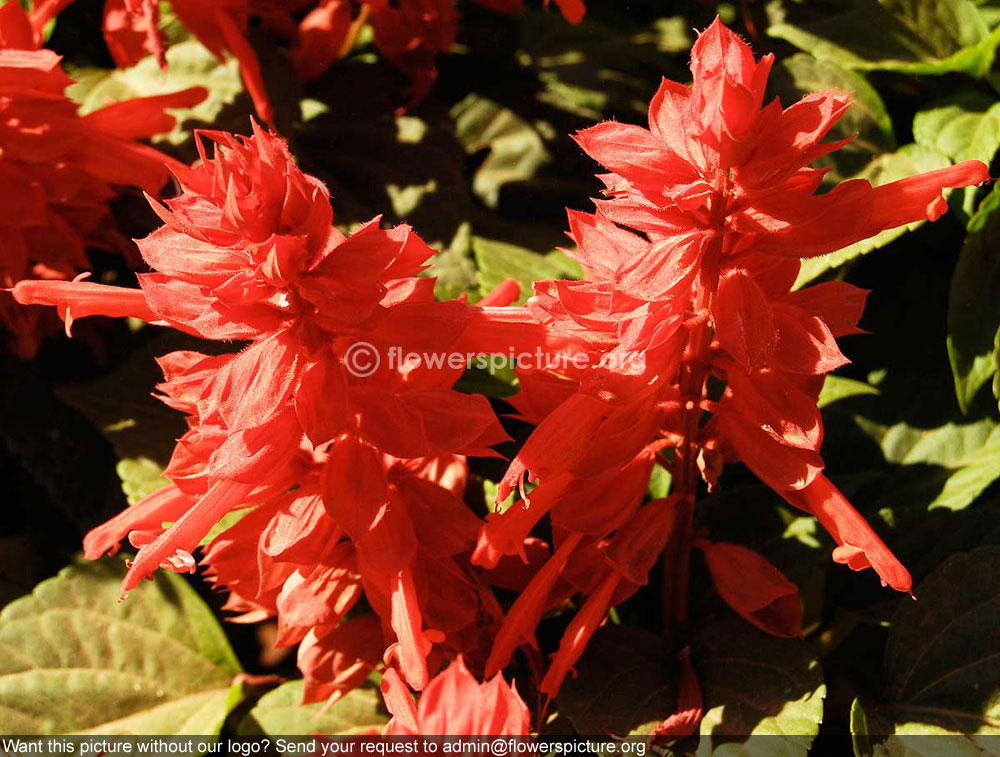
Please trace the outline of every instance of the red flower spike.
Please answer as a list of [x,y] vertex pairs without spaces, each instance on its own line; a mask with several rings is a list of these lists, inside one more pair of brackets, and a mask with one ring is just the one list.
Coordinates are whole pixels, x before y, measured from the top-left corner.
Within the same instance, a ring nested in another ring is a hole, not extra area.
[[[677,581],[664,598],[665,623],[685,621],[691,514],[700,475],[714,489],[725,462],[742,462],[790,502],[816,515],[839,543],[833,558],[858,569],[871,564],[889,586],[908,591],[909,576],[871,530],[822,475],[822,421],[816,403],[823,376],[846,363],[835,337],[857,332],[866,293],[841,282],[792,293],[802,258],[828,252],[894,227],[943,213],[942,191],[988,181],[986,165],[973,161],[880,187],[856,179],[818,195],[824,172],[807,165],[844,144],[822,140],[850,104],[850,97],[833,91],[811,95],[790,107],[763,103],[772,57],[756,61],[747,45],[716,20],[693,46],[690,87],[664,80],[649,107],[649,128],[607,121],[578,133],[579,145],[611,172],[600,176],[607,189],[596,214],[569,212],[569,225],[586,281],[538,281],[525,308],[535,322],[588,358],[579,365],[518,369],[523,393],[511,400],[522,416],[538,426],[502,478],[500,500],[519,488],[524,505],[487,518],[472,561],[488,567],[521,550],[532,527],[549,511],[558,533],[587,533],[559,569],[563,579],[552,595],[565,600],[580,590],[586,597],[544,681],[543,690],[552,697],[611,602],[634,591],[677,528],[664,568],[666,581]],[[722,595],[747,618],[783,636],[797,634],[800,625],[794,587],[750,552],[729,544],[708,555]],[[629,494],[634,463],[648,454],[671,468],[674,508],[642,507]],[[500,665],[521,639],[531,639],[538,611],[524,612],[516,602],[503,629],[505,641],[492,664]],[[606,511],[578,498],[580,491],[609,491]],[[499,332],[514,315],[486,310],[479,315]],[[710,378],[725,385],[720,399],[709,398]],[[527,493],[525,478],[539,483]]]
[[720,597],[743,618],[769,634],[784,638],[800,637],[802,633],[802,610],[797,588],[774,566],[758,553],[739,545],[701,540],[695,544],[703,553],[713,583]]
[[489,681],[480,685],[469,672],[460,656],[429,683],[415,707],[409,692],[393,669],[387,669],[382,679],[381,688],[386,705],[393,717],[384,731],[384,735],[404,736],[408,735],[517,736],[530,734],[530,718],[528,710],[514,686],[509,684],[498,674]]

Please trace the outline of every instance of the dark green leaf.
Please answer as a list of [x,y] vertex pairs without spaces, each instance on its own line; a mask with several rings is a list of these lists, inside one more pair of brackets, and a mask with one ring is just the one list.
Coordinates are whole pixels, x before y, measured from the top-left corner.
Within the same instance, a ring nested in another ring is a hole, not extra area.
[[227,346],[221,343],[209,344],[175,332],[167,332],[156,336],[133,353],[113,371],[92,382],[61,387],[58,395],[77,409],[100,429],[112,443],[119,458],[117,469],[130,504],[168,483],[160,474],[171,457],[177,438],[185,432],[185,425],[182,414],[162,403],[151,394],[152,388],[163,378],[155,358],[174,350],[185,349],[218,352]]
[[[726,756],[766,754],[805,755],[823,720],[823,703],[826,693],[822,669],[814,651],[804,641],[773,638],[734,617],[708,618],[696,631],[692,659],[702,687],[705,715],[700,727],[701,740],[698,752]],[[728,737],[740,737],[747,740],[742,743],[726,743]]]
[[567,678],[560,691],[558,701],[560,712],[569,719],[579,734],[615,734],[646,733],[656,724],[673,714],[676,702],[675,666],[663,639],[654,633],[638,627],[608,624],[596,632],[576,667],[577,676]]
[[[834,166],[834,181],[846,178],[860,171],[877,156],[894,151],[897,147],[891,119],[879,94],[860,74],[843,68],[828,60],[818,60],[812,56],[800,53],[783,60],[780,68],[772,78],[781,83],[780,73],[787,75],[794,90],[788,98],[814,92],[834,89],[853,93],[852,105],[831,131],[830,140],[853,137],[852,142],[816,164],[825,167]],[[779,89],[784,103],[786,94]]]
[[918,602],[903,601],[893,619],[885,656],[886,703],[879,708],[880,714],[893,720],[896,733],[949,732],[1000,735],[1000,635],[1000,547],[985,547],[972,552],[957,554],[943,564],[915,589]]

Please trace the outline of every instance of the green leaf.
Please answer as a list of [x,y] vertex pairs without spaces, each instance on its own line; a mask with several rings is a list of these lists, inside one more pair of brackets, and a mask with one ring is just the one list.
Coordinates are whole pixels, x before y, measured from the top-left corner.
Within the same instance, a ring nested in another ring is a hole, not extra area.
[[995,343],[1000,317],[1000,211],[1000,188],[996,187],[983,201],[968,225],[968,232],[952,278],[949,298],[947,347],[955,382],[955,389],[959,407],[966,413],[977,391],[992,378],[996,370]]
[[852,737],[852,744],[855,757],[874,757],[874,752],[869,735],[867,719],[859,700],[855,699],[852,704],[850,715],[850,729]]
[[32,594],[9,604],[0,615],[0,732],[26,734],[102,733],[217,734],[227,714],[242,696],[233,680],[242,670],[217,621],[184,578],[162,571],[123,602],[118,602],[124,569],[122,560],[111,559],[66,567],[59,575],[38,585]]
[[[930,109],[920,112],[914,117],[913,128],[915,141],[928,146],[946,155],[954,161],[979,160],[989,165],[1000,146],[1000,103],[974,92],[961,92]],[[967,216],[973,214],[978,187],[973,186],[964,188],[964,202],[963,211]]]
[[994,481],[1000,478],[1000,425],[988,417],[974,423],[961,425],[949,423],[935,429],[919,429],[904,423],[884,426],[856,417],[855,422],[880,445],[887,462],[903,465],[917,465],[934,466],[945,471],[933,470],[925,477],[933,491],[928,508],[943,508],[959,510],[969,506]]
[[879,706],[879,714],[894,723],[896,733],[952,733],[1000,735],[1000,655],[997,651],[997,629],[1000,625],[1000,547],[985,547],[971,552],[954,555],[916,587],[917,602],[902,601],[893,619],[885,654],[886,703]]
[[676,704],[675,664],[663,639],[650,631],[634,626],[607,624],[596,632],[576,667],[577,676],[566,679],[558,695],[559,711],[569,719],[579,734],[629,734],[648,733],[652,727],[673,714]]
[[931,108],[917,113],[913,122],[914,141],[926,145],[958,162],[976,159],[989,164],[1000,145],[1000,103],[974,92],[962,92]]
[[[223,110],[233,105],[244,90],[237,59],[231,58],[223,63],[196,40],[188,40],[168,47],[166,55],[169,69],[162,71],[152,56],[148,56],[131,68],[110,70],[93,68],[75,69],[69,72],[78,81],[67,90],[67,94],[79,103],[82,115],[94,111],[108,104],[133,98],[166,94],[197,86],[205,87],[209,94],[205,100],[191,108],[170,110],[177,118],[177,124],[171,132],[154,138],[154,142],[165,141],[174,145],[184,144],[190,137],[191,124],[215,124],[219,129],[218,119]],[[248,110],[232,120],[240,122],[234,128],[241,132],[246,130],[246,116],[252,111]]]
[[135,504],[171,482],[163,476],[164,466],[146,457],[139,457],[121,459],[116,466],[116,471],[122,483],[122,488],[130,505]]
[[668,496],[672,485],[672,477],[670,472],[658,463],[654,465],[650,480],[648,490],[651,497],[655,499],[660,499]]
[[[951,164],[947,157],[929,146],[911,143],[894,152],[883,155],[873,161],[854,178],[868,179],[875,187],[920,173],[946,167]],[[918,221],[908,225],[883,231],[875,236],[822,256],[804,259],[800,273],[795,283],[796,290],[829,270],[840,266],[858,257],[885,246],[908,231],[918,228],[925,221]]]
[[845,12],[801,25],[782,23],[769,27],[768,34],[785,40],[822,60],[830,60],[848,69],[863,70],[888,70],[914,74],[940,74],[962,72],[975,77],[984,77],[991,69],[995,49],[1000,41],[1000,32],[989,30],[974,3],[968,0],[868,0]]
[[518,302],[523,303],[532,293],[532,286],[535,281],[569,278],[582,278],[582,271],[578,264],[568,258],[561,252],[555,251],[542,255],[512,244],[476,237],[472,237],[472,248],[478,268],[477,277],[481,294],[486,294],[510,278],[518,280],[521,284],[521,296]]
[[998,329],[994,342],[994,351],[993,355],[994,369],[993,387],[992,387],[994,398],[998,400],[998,408],[1000,408],[1000,327]]
[[455,122],[455,137],[469,155],[488,149],[488,154],[473,178],[472,190],[488,207],[495,208],[499,203],[501,190],[506,184],[531,180],[542,166],[551,161],[551,157],[538,131],[512,111],[493,101],[475,94],[470,94],[452,108],[451,115]]
[[818,408],[823,408],[833,403],[853,396],[866,395],[879,395],[879,389],[865,382],[855,380],[833,375],[827,375],[817,402]]
[[271,736],[315,734],[332,735],[359,735],[373,732],[380,733],[389,718],[383,707],[381,697],[376,687],[367,685],[354,689],[328,708],[324,702],[305,705],[301,704],[304,685],[302,680],[296,680],[284,684],[264,695],[237,728],[239,735],[253,735],[262,733]]
[[[823,717],[823,702],[826,692],[822,669],[814,651],[804,641],[773,638],[734,617],[708,618],[696,631],[692,659],[702,687],[705,715],[700,726],[701,737],[698,754],[712,754],[727,757],[739,755],[806,755]],[[731,742],[729,736],[746,739],[744,743]]]
[[480,297],[476,284],[475,266],[472,259],[471,232],[471,225],[467,222],[461,224],[448,247],[435,254],[431,260],[427,275],[436,278],[435,287],[435,296],[439,299],[453,299],[462,294],[469,294],[471,301],[475,302]]

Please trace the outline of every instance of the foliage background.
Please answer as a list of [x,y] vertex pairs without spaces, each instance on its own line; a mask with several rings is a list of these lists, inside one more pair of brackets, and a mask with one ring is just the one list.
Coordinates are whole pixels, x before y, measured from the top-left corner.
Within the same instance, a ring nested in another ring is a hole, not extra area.
[[[831,543],[812,519],[791,512],[743,470],[727,470],[721,492],[701,502],[699,516],[716,537],[759,549],[800,586],[806,621],[805,640],[772,640],[738,619],[714,596],[704,567],[695,565],[691,635],[708,711],[700,734],[681,746],[731,754],[720,734],[798,734],[781,743],[787,754],[828,751],[843,754],[842,735],[852,733],[857,754],[875,754],[885,733],[1000,734],[1000,422],[997,373],[1000,312],[1000,193],[988,188],[953,193],[950,213],[937,223],[889,233],[805,265],[801,281],[838,277],[872,290],[861,326],[871,332],[843,340],[851,364],[827,383],[823,398],[828,472],[914,574],[916,603],[830,561]],[[738,6],[647,0],[589,0],[587,19],[577,28],[536,7],[512,20],[465,3],[458,50],[440,60],[440,78],[430,97],[408,115],[392,115],[406,99],[406,81],[362,40],[352,55],[312,86],[295,85],[284,52],[254,31],[280,127],[304,169],[330,185],[337,221],[346,227],[382,212],[387,223],[407,221],[441,250],[432,272],[444,297],[466,292],[473,300],[510,275],[524,282],[579,273],[555,248],[565,244],[565,207],[587,209],[600,188],[593,166],[567,135],[604,117],[640,123],[661,76],[685,81],[689,45],[717,12],[761,54],[775,52],[774,94],[788,104],[801,92],[834,87],[854,91],[857,103],[837,129],[858,137],[828,165],[830,182],[857,175],[879,183],[973,157],[991,163],[1000,144],[1000,82],[993,63],[1000,34],[1000,4],[955,0],[748,3]],[[0,731],[58,733],[81,731],[210,733],[351,732],[385,722],[376,692],[361,688],[318,719],[298,705],[298,682],[236,677],[238,673],[295,678],[294,656],[271,649],[274,627],[219,626],[219,599],[199,580],[165,576],[117,605],[118,561],[68,568],[23,600],[12,601],[73,562],[84,532],[156,487],[182,420],[147,394],[158,374],[152,356],[189,344],[181,337],[123,323],[82,324],[80,340],[51,339],[32,364],[0,354],[0,462],[5,516],[0,525]],[[166,76],[149,59],[126,71],[114,71],[99,35],[100,3],[81,0],[61,15],[49,41],[78,82],[71,91],[85,112],[110,100],[204,84],[212,92],[159,145],[180,158],[194,159],[191,130],[200,125],[246,133],[252,109],[233,60],[221,65],[164,14],[174,44]],[[551,733],[626,733],[662,719],[674,711],[674,671],[660,639],[655,574],[649,586],[621,608],[595,639],[545,727]],[[115,216],[130,236],[144,236],[156,223],[140,196],[120,199]],[[481,514],[503,463],[476,461],[468,499]],[[469,372],[463,385],[501,399],[515,390],[500,378]],[[104,281],[130,281],[120,260],[93,252]],[[544,650],[553,647],[564,622],[556,616],[539,629]],[[509,430],[522,442],[528,430],[511,423]]]

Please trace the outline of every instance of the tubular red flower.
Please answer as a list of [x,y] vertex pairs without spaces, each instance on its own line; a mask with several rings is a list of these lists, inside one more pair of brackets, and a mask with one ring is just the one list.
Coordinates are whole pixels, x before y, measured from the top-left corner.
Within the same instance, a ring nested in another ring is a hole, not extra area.
[[535,646],[534,631],[546,607],[553,586],[561,575],[570,556],[580,542],[582,534],[576,533],[567,537],[556,551],[544,564],[520,593],[517,599],[505,616],[503,624],[493,640],[493,645],[486,666],[486,676],[493,676],[508,664],[516,648],[526,642]]
[[612,571],[603,581],[598,588],[587,600],[570,623],[563,635],[558,652],[554,655],[552,663],[539,688],[551,699],[557,695],[565,677],[582,655],[587,644],[600,625],[605,621],[612,597],[622,577]]
[[912,580],[908,571],[895,557],[884,543],[833,484],[824,476],[819,476],[806,488],[796,491],[781,492],[790,504],[815,516],[836,541],[838,545],[833,554],[834,559],[856,571],[871,567],[878,573],[883,583],[898,591],[910,593],[912,586]]

